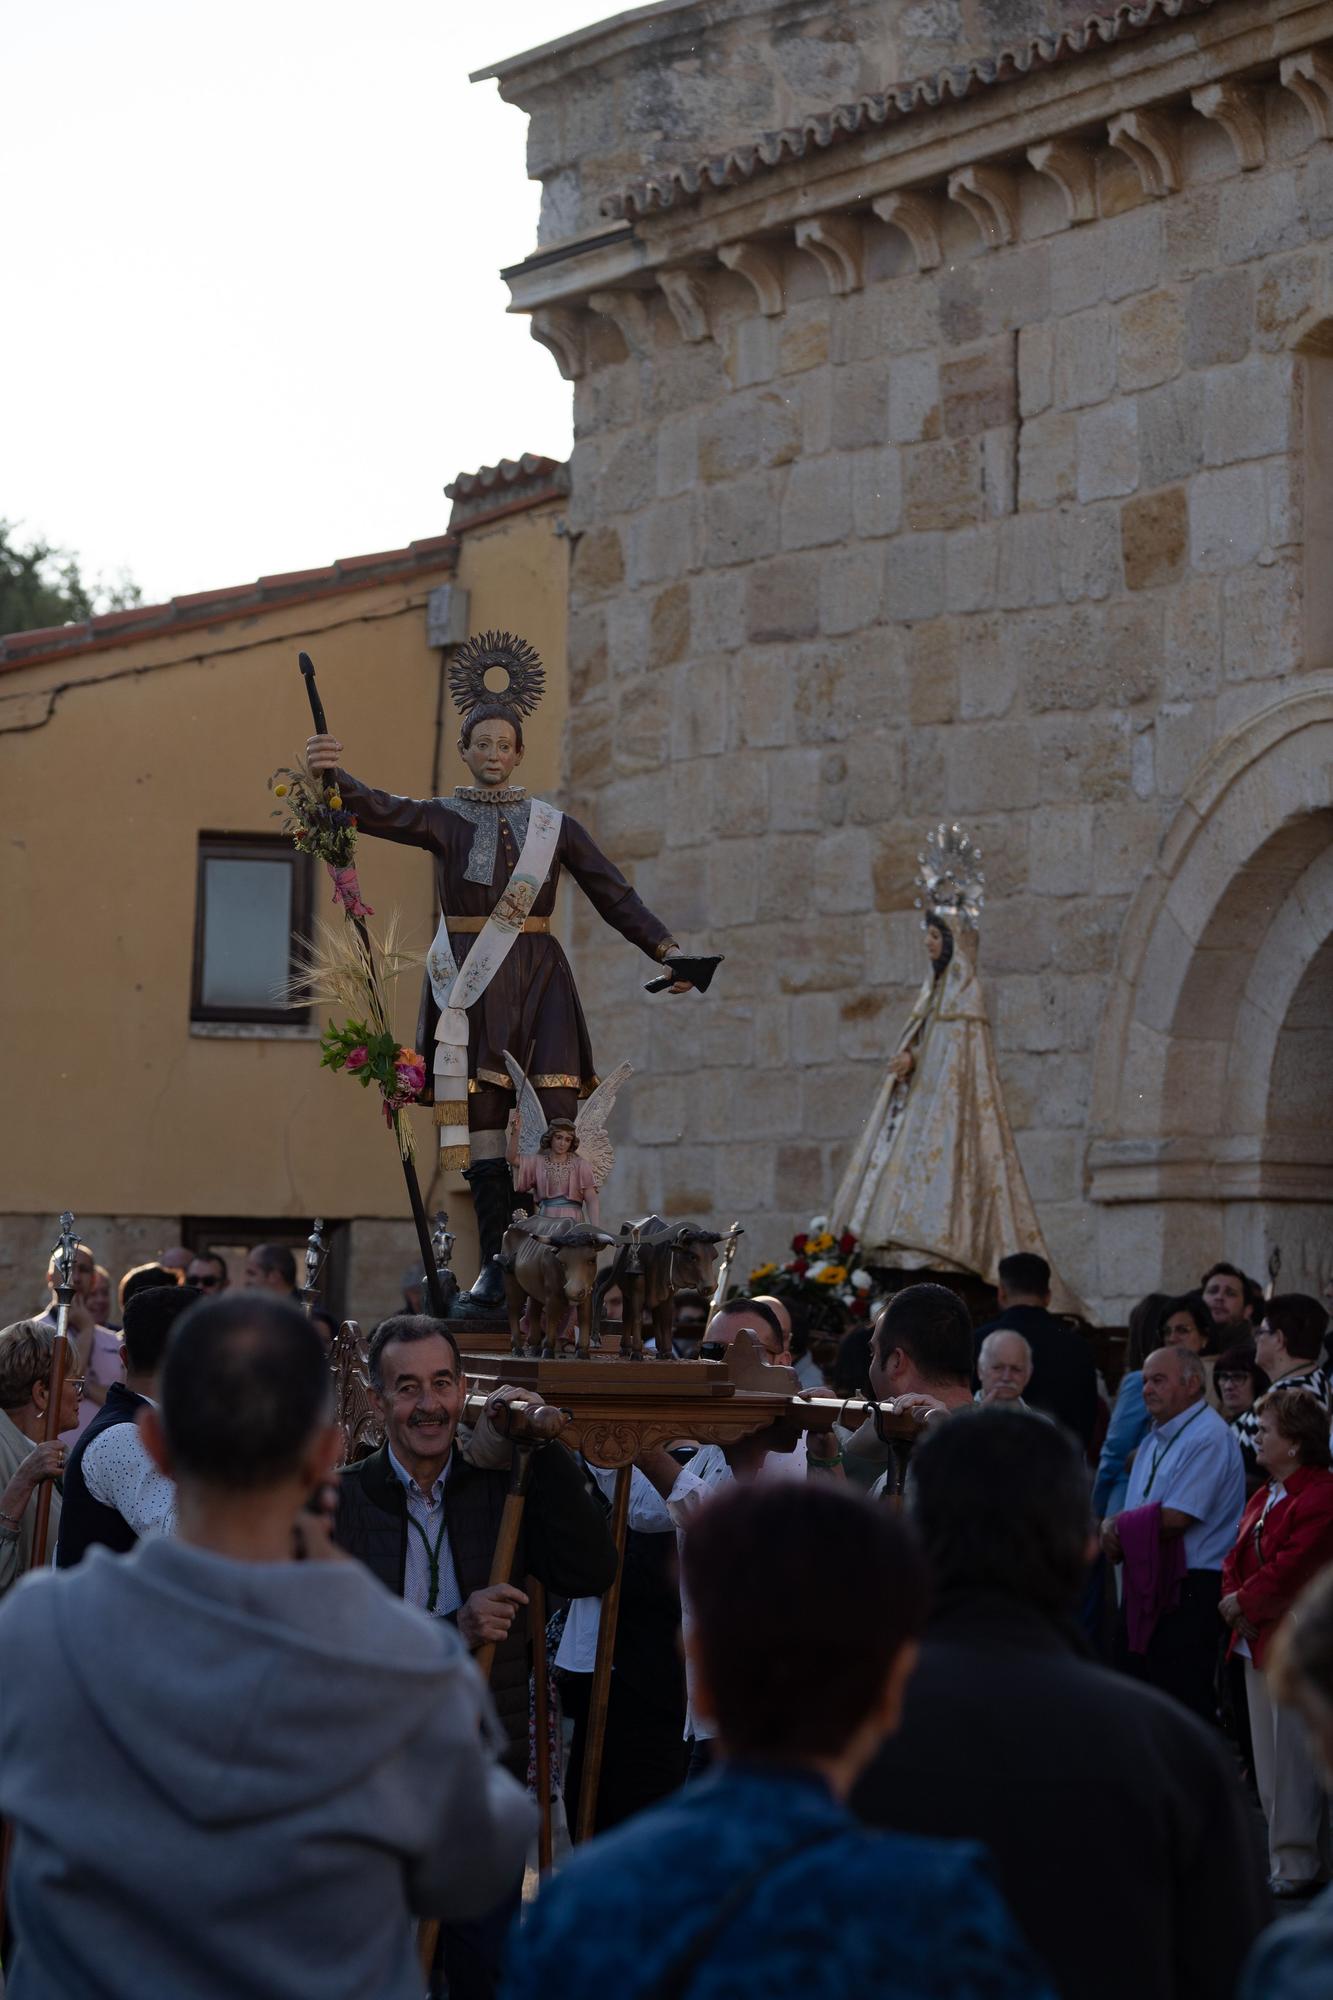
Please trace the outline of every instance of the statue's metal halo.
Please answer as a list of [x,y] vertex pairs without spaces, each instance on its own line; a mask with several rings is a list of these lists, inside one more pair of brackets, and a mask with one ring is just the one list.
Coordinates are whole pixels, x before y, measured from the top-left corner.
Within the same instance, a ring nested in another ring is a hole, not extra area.
[[985,899],[985,875],[980,865],[981,852],[957,824],[941,825],[927,833],[927,853],[917,854],[920,871],[915,884],[923,893],[916,898],[914,906],[923,912],[922,929],[928,928],[932,915],[939,915],[969,931],[977,931]]
[[[531,715],[544,697],[545,671],[537,651],[521,639],[507,632],[488,631],[469,639],[452,658],[448,671],[450,691],[455,706],[464,718],[479,706],[490,703],[501,705],[524,717]],[[486,685],[486,672],[499,667],[508,675],[506,687],[495,691]]]

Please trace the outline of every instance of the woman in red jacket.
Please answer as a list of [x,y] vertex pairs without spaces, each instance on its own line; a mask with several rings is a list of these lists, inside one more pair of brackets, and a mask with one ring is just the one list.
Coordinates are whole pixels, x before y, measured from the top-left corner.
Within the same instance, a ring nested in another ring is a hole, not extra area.
[[1220,1613],[1233,1630],[1228,1654],[1243,1657],[1257,1782],[1268,1825],[1272,1890],[1281,1899],[1309,1896],[1319,1887],[1321,1818],[1327,1805],[1303,1725],[1294,1710],[1276,1705],[1269,1692],[1263,1664],[1272,1638],[1302,1587],[1333,1557],[1333,1472],[1330,1468],[1329,1417],[1321,1403],[1307,1391],[1277,1389],[1258,1403],[1257,1461],[1267,1480],[1247,1503],[1236,1542],[1223,1563]]

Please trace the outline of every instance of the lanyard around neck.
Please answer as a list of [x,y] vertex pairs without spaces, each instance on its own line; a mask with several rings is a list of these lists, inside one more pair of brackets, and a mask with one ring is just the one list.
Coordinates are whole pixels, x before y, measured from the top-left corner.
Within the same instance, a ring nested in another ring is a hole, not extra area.
[[425,1608],[428,1613],[434,1613],[438,1601],[441,1572],[441,1554],[447,1526],[447,1517],[442,1510],[441,1521],[433,1546],[424,1528],[412,1513],[409,1506],[406,1517],[409,1527],[415,1529],[420,1538],[427,1557],[429,1578],[429,1593]]
[[1204,1414],[1208,1406],[1205,1400],[1179,1430],[1157,1450],[1154,1456],[1144,1494],[1145,1500],[1150,1496],[1160,1465],[1174,1444],[1200,1415]]

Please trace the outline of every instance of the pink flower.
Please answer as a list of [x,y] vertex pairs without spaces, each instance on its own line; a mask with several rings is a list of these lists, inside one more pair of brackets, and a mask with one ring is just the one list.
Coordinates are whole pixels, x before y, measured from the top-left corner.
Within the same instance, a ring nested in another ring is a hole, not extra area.
[[363,1045],[359,1045],[350,1051],[345,1060],[344,1068],[350,1073],[355,1073],[364,1068],[369,1059],[367,1048]]
[[400,1091],[412,1097],[418,1096],[424,1088],[426,1080],[425,1066],[418,1058],[412,1061],[400,1063],[395,1066],[395,1074]]

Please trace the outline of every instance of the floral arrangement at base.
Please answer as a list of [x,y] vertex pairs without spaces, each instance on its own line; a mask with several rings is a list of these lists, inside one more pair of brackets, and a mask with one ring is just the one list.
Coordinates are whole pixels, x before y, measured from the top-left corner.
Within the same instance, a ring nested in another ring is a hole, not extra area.
[[835,1238],[825,1216],[815,1216],[806,1231],[793,1236],[789,1261],[764,1263],[748,1274],[751,1293],[767,1287],[776,1295],[798,1297],[815,1309],[834,1301],[856,1320],[870,1317],[874,1278],[863,1262],[858,1238],[848,1230]]

